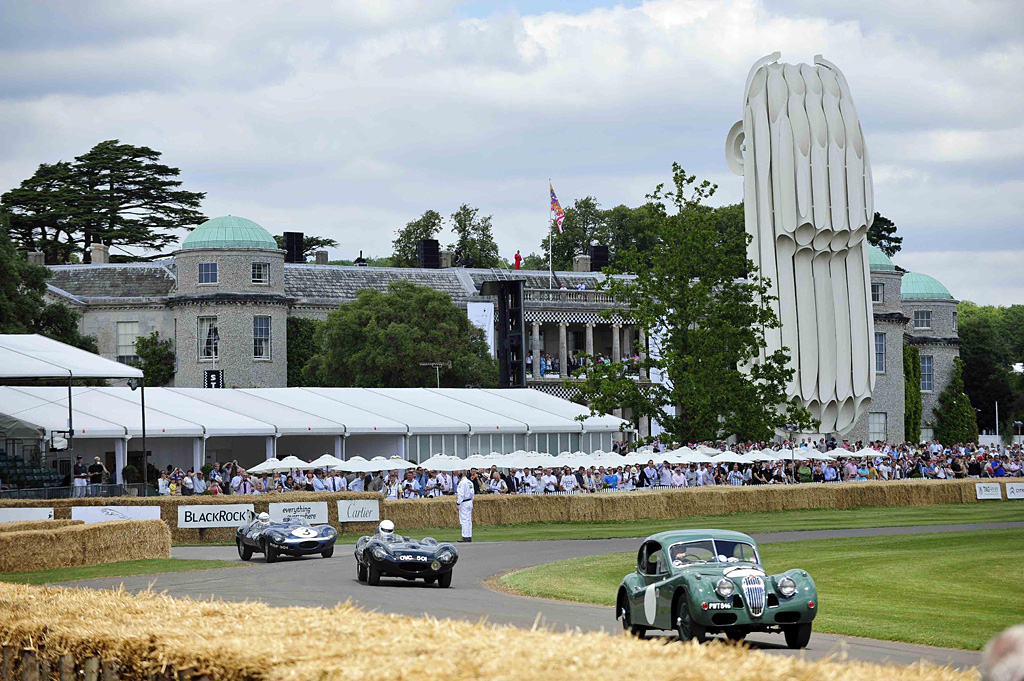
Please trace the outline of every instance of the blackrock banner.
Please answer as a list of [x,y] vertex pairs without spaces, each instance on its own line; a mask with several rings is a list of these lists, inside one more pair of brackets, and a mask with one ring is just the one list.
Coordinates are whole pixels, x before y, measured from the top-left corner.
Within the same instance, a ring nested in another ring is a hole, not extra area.
[[148,520],[161,518],[159,506],[83,506],[71,508],[71,520],[80,520],[87,524],[101,522],[125,520]]
[[254,504],[195,505],[178,506],[178,528],[199,528],[238,527],[249,520],[250,514],[254,512]]
[[45,520],[54,520],[54,508],[0,508],[0,523]]
[[1002,500],[1002,495],[1001,484],[997,483],[976,483],[976,498],[979,500]]
[[311,524],[328,524],[328,502],[311,502],[277,503],[269,503],[269,513],[271,520],[281,522],[289,519],[296,520],[303,520]]
[[361,500],[337,500],[338,512],[338,523],[355,522],[376,522],[380,520],[380,504],[378,500],[368,499]]

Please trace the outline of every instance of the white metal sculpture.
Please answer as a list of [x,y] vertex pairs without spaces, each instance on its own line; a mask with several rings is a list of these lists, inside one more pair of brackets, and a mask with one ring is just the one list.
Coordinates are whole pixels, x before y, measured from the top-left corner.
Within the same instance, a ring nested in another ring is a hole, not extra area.
[[871,361],[874,334],[866,235],[874,215],[872,177],[867,151],[847,81],[838,68],[818,55],[813,64],[779,64],[780,52],[758,60],[747,75],[742,119],[733,126],[726,141],[726,156],[731,170],[744,177],[745,226],[752,238],[747,254],[771,285],[775,309],[782,326],[769,332],[764,355],[786,346],[794,374],[787,391],[821,420],[820,433],[846,432],[867,409],[876,377]]

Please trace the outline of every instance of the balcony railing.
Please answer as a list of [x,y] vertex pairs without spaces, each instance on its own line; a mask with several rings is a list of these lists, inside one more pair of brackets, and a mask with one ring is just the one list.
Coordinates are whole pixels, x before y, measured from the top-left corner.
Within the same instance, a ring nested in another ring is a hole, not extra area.
[[610,305],[618,303],[611,295],[603,291],[566,289],[525,289],[525,302],[576,304],[585,303]]

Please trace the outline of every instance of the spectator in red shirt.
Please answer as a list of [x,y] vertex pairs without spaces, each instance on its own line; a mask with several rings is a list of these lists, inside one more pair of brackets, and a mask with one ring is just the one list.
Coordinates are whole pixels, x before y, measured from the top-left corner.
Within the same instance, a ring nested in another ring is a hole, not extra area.
[[518,249],[514,257],[514,270],[521,270],[521,264],[523,259]]

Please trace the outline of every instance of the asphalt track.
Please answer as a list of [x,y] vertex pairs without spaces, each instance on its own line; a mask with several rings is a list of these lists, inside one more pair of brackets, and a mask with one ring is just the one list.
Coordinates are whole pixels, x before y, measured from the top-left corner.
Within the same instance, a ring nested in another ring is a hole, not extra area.
[[[522,597],[494,591],[484,583],[490,578],[508,571],[568,558],[637,550],[637,538],[620,539],[519,542],[484,542],[459,545],[460,554],[451,589],[402,580],[384,579],[378,588],[357,582],[352,546],[339,544],[333,558],[286,559],[268,566],[258,554],[249,565],[239,562],[240,568],[76,581],[74,587],[115,588],[120,585],[134,591],[151,588],[173,596],[216,597],[229,601],[259,600],[273,606],[304,606],[329,607],[349,600],[366,609],[417,616],[422,615],[480,621],[524,627],[543,626],[553,630],[620,631],[610,607]],[[803,654],[812,659],[844,653],[848,658],[877,663],[911,664],[922,659],[963,669],[981,663],[978,652],[814,633],[806,651],[787,650],[780,635],[754,634],[746,640],[753,647],[784,655]],[[753,535],[759,543],[997,529],[1024,529],[1024,522],[785,532]],[[173,557],[193,559],[238,559],[235,547],[226,546],[173,548]]]

